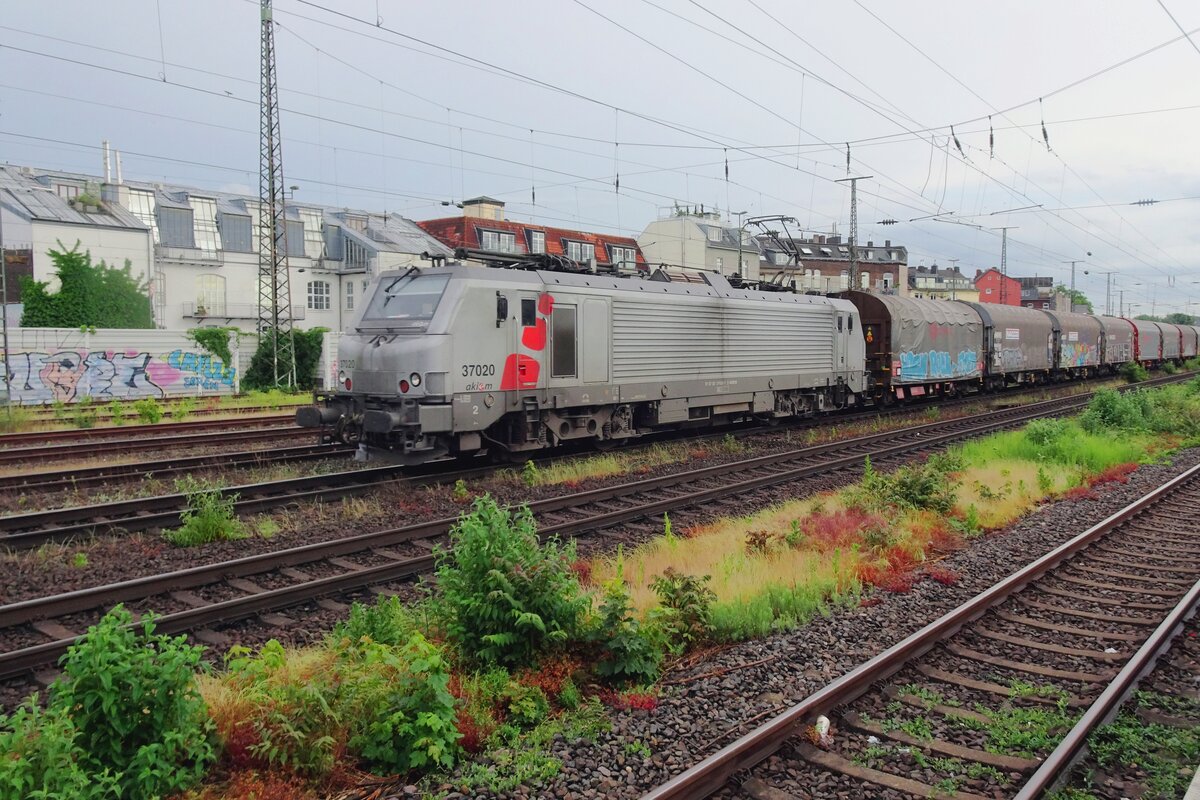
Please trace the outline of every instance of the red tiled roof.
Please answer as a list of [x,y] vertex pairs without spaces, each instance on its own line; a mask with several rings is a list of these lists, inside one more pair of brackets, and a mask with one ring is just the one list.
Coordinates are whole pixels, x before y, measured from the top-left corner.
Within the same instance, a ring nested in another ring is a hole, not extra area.
[[565,240],[593,244],[597,264],[610,264],[610,247],[614,246],[635,249],[637,264],[642,265],[647,263],[634,238],[592,233],[510,221],[457,216],[416,222],[421,228],[451,248],[481,249],[479,232],[483,230],[515,233],[516,237],[517,253],[524,254],[529,252],[529,232],[541,232],[545,234],[546,253],[566,257]]

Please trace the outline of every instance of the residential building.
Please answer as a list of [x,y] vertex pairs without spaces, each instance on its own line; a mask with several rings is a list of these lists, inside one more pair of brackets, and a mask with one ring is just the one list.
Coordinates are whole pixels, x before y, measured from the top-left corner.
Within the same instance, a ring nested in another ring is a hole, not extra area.
[[759,272],[763,281],[793,282],[798,290],[826,294],[840,292],[852,288],[880,293],[906,295],[909,286],[906,248],[886,240],[881,247],[870,241],[858,246],[858,286],[850,286],[850,245],[838,233],[814,233],[791,238],[774,235],[762,235],[755,237],[761,253]]
[[489,263],[509,263],[524,257],[542,255],[564,258],[584,266],[591,265],[597,269],[629,272],[649,269],[634,238],[570,230],[533,223],[512,221],[505,218],[504,202],[486,197],[479,197],[462,202],[463,214],[459,216],[420,221],[415,224],[461,258]]
[[1071,310],[1069,295],[1056,291],[1054,282],[1051,277],[1017,277],[1021,285],[1021,306],[1046,310]]
[[[61,244],[89,250],[94,260],[120,267],[128,260],[134,276],[147,281],[157,324],[168,329],[229,324],[251,331],[257,324],[260,204],[257,197],[177,185],[104,179],[94,176],[21,167],[0,166],[0,218],[5,242],[24,243],[33,253],[33,277],[52,282],[53,268],[46,251]],[[285,209],[285,242],[290,270],[291,314],[296,326],[341,330],[349,323],[374,274],[386,269],[430,263],[427,256],[450,257],[451,251],[411,221],[400,216],[289,201]]]
[[922,265],[908,270],[908,282],[910,295],[916,298],[958,300],[968,302],[979,302],[979,291],[972,280],[961,273],[957,267],[945,268],[935,264],[929,267]]
[[1005,304],[1016,306],[1021,306],[1021,293],[1022,289],[1020,281],[1010,276],[1003,275],[995,268],[990,268],[985,271],[977,271],[974,284],[979,291],[979,301],[985,303]]
[[749,232],[733,223],[723,221],[718,211],[707,211],[700,209],[676,209],[672,215],[650,222],[636,240],[649,265],[689,271],[706,271],[753,280],[760,279],[761,248],[756,238]]

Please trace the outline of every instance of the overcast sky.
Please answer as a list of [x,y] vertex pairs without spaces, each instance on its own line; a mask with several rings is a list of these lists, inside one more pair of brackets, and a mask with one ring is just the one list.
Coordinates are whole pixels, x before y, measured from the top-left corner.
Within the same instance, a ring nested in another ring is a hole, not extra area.
[[[286,179],[301,200],[403,213],[418,220],[459,212],[441,205],[484,193],[507,201],[509,217],[636,236],[647,223],[676,204],[796,217],[802,229],[848,232],[849,214],[845,142],[850,141],[850,174],[875,176],[859,183],[860,240],[905,244],[911,265],[957,262],[969,274],[999,262],[999,226],[1009,225],[1009,273],[1070,279],[1066,259],[1082,259],[1076,282],[1103,308],[1107,270],[1136,312],[1200,310],[1200,147],[1200,51],[1179,32],[1200,27],[1200,3],[1171,0],[1011,0],[1004,2],[844,0],[540,0],[442,3],[389,0],[275,0]],[[102,138],[122,150],[125,177],[257,192],[259,31],[258,0],[6,1],[0,25],[0,144],[5,162],[100,173]],[[996,147],[989,149],[989,113]]]

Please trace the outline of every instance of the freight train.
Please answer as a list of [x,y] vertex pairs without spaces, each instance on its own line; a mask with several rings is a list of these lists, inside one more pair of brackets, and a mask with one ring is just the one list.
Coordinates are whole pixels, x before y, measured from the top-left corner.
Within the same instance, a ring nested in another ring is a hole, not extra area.
[[339,344],[337,386],[297,412],[298,425],[326,429],[331,439],[359,445],[358,459],[376,456],[407,463],[482,454],[514,458],[574,441],[609,448],[664,429],[704,427],[747,420],[768,421],[807,416],[850,407],[889,404],[1111,373],[1133,360],[1151,367],[1195,356],[1200,348],[1200,328],[1104,316],[848,291],[837,297],[800,294],[765,284],[739,285],[714,272],[688,277],[661,271],[637,277],[542,269],[510,269],[455,265],[381,273],[371,284],[369,298]]

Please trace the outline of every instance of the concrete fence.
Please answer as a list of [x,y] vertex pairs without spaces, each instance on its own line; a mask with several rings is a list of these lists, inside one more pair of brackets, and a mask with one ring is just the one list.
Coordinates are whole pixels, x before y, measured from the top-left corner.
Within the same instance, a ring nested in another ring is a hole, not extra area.
[[234,394],[240,390],[240,377],[257,347],[257,336],[243,335],[240,343],[230,340],[234,366],[229,366],[196,344],[181,330],[102,329],[92,333],[76,329],[10,328],[8,346],[10,402],[25,405],[49,404],[58,401],[69,403],[89,397],[96,401]]

